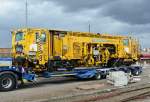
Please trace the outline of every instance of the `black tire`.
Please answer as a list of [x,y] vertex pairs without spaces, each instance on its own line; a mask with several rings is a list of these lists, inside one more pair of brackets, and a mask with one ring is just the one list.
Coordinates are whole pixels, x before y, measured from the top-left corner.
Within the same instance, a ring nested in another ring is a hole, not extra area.
[[94,79],[99,80],[102,78],[101,74],[100,73],[96,73],[96,76],[95,74]]
[[16,80],[15,76],[11,75],[13,74],[7,73],[3,73],[5,74],[1,74],[0,77],[0,91],[10,91],[16,88],[17,81]]
[[138,70],[135,72],[135,76],[138,76],[139,75],[139,71]]
[[132,71],[129,69],[127,69],[128,76],[129,74],[131,76],[132,75]]
[[132,73],[132,75],[137,76],[140,74],[138,70],[136,69],[134,69]]
[[107,75],[102,75],[102,79],[106,79],[107,77]]

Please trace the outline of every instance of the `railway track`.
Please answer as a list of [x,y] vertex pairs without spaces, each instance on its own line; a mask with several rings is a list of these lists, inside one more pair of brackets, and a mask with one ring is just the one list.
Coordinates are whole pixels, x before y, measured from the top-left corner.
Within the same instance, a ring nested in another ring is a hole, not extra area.
[[131,88],[120,90],[114,90],[110,92],[106,93],[102,93],[102,94],[90,96],[85,99],[84,99],[77,101],[74,102],[100,102],[98,101],[102,102],[100,101],[105,102],[109,102],[107,101],[111,102],[109,101],[114,102],[128,102],[140,99],[144,99],[150,96],[150,85],[145,85],[147,86],[143,86],[136,88]]
[[121,100],[121,102],[125,102],[134,101],[141,99],[144,99],[150,97],[150,91],[144,93],[142,93],[138,95],[132,97],[126,98],[128,99]]

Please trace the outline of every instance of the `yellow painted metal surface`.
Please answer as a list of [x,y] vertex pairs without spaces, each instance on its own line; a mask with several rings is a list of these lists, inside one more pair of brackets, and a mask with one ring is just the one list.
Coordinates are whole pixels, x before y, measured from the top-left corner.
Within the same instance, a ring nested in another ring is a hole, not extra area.
[[[79,32],[63,31],[55,30],[31,28],[29,29],[20,29],[13,31],[12,32],[12,39],[13,57],[16,58],[20,56],[33,62],[34,60],[38,60],[38,64],[41,65],[45,65],[48,61],[49,59],[53,60],[57,57],[61,58],[61,60],[78,60],[82,65],[82,63],[86,63],[88,65],[94,65],[107,63],[109,59],[113,58],[122,59],[138,60],[139,50],[139,45],[137,41],[137,40],[131,38],[126,36],[118,36],[106,34],[99,34],[91,33]],[[21,45],[23,48],[21,53],[16,51],[18,45]],[[95,60],[93,56],[94,52],[95,53],[100,54],[95,57]],[[113,47],[116,53],[112,53],[111,50]],[[106,48],[103,51],[102,48]],[[93,49],[95,48],[96,50]],[[102,60],[97,60],[100,59]]]

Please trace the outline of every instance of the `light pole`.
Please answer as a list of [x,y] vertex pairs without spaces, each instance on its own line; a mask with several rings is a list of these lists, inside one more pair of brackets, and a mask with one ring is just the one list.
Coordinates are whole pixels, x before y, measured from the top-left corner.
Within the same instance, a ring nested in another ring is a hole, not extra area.
[[89,34],[91,31],[91,24],[89,22]]
[[27,29],[28,25],[28,1],[26,0],[25,5],[25,26]]

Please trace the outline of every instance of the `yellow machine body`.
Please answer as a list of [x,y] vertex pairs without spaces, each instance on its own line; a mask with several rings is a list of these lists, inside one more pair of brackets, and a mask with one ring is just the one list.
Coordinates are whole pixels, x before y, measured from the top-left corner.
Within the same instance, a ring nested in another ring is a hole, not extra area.
[[126,64],[128,65],[133,63],[138,60],[139,54],[139,45],[137,40],[127,36],[122,36],[105,34],[101,34],[82,32],[78,32],[66,31],[54,30],[33,28],[30,28],[26,29],[20,29],[12,31],[12,46],[13,52],[14,64],[17,64],[22,63],[22,65],[27,67],[31,67],[36,71],[41,71],[49,69],[50,70],[55,70],[59,67],[69,67],[67,68],[78,66],[112,66],[117,64],[118,63],[122,64]]

